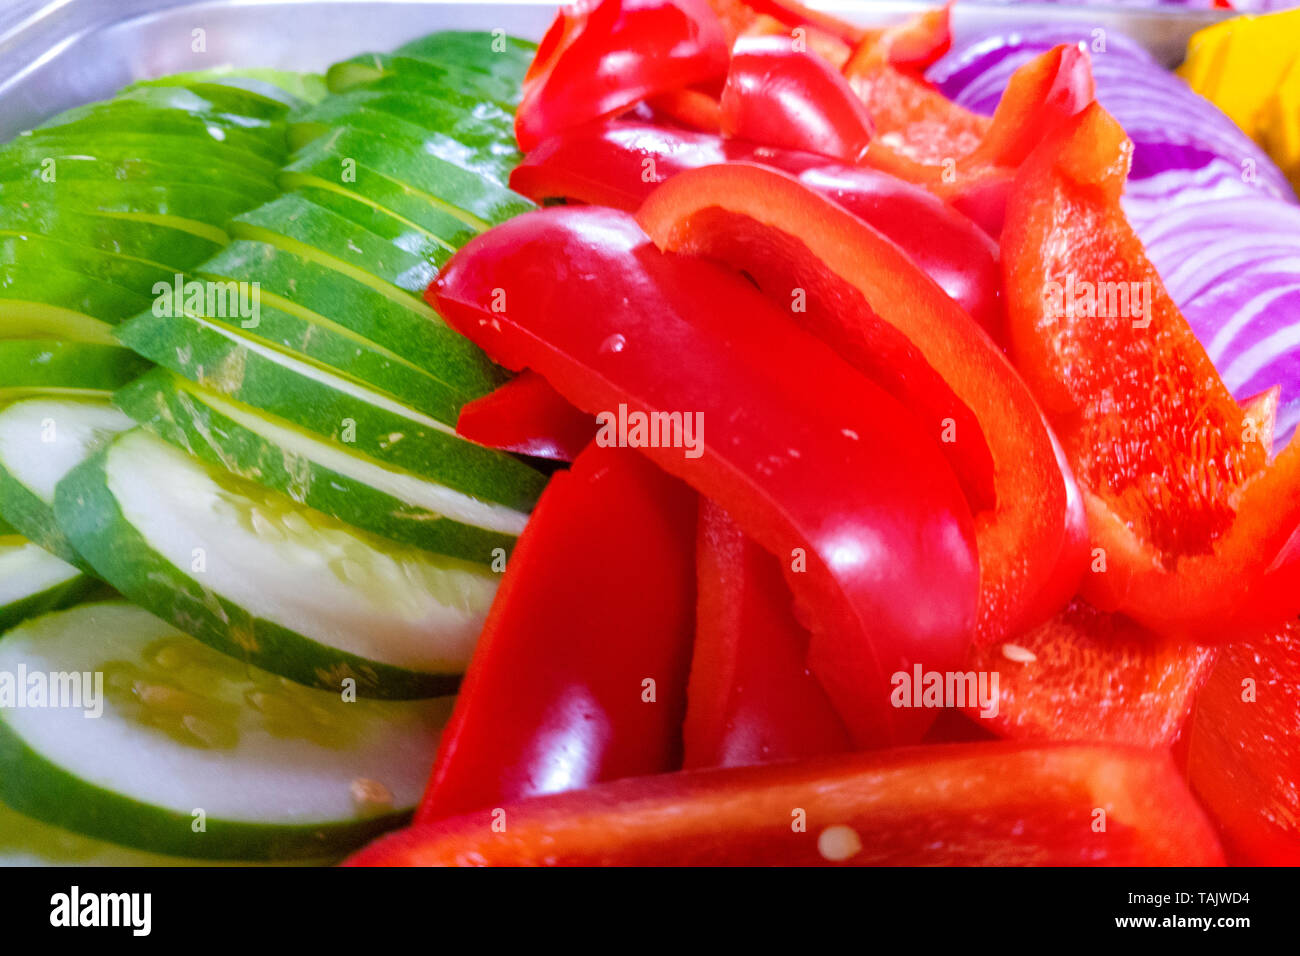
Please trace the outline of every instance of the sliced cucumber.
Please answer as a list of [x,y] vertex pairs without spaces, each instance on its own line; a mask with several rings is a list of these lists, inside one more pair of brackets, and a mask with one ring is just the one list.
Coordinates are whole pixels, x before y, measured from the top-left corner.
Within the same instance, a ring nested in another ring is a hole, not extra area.
[[[418,799],[451,704],[448,699],[404,703],[342,700],[339,694],[298,687],[215,652],[137,608],[119,601],[85,605],[32,620],[0,639],[0,671],[81,676],[92,691],[73,703],[90,706],[24,707],[0,710],[0,797],[18,812],[85,835],[155,852],[202,858],[258,860],[316,859],[340,855],[403,821]],[[102,675],[102,696],[93,694],[96,674]]]
[[20,234],[0,234],[0,265],[32,270],[36,274],[51,266],[104,280],[118,286],[133,290],[149,290],[158,281],[171,282],[176,274],[175,268],[147,260],[97,250],[33,233]]
[[67,472],[94,453],[115,435],[131,427],[132,420],[109,403],[107,396],[99,400],[40,397],[14,402],[0,411],[0,512],[10,524],[47,551],[81,568],[84,564],[59,527],[53,513],[54,489]]
[[431,201],[441,204],[444,211],[477,228],[483,228],[536,208],[532,202],[491,179],[425,152],[419,144],[377,139],[363,131],[344,127],[314,141],[294,156],[294,165],[303,160],[312,161],[323,158],[334,160],[334,169],[340,169],[344,160],[352,160],[355,164],[424,194]]
[[113,215],[82,212],[64,207],[58,202],[47,201],[10,205],[0,208],[0,235],[41,235],[57,237],[60,242],[149,261],[183,270],[215,254],[224,244],[223,240],[198,235],[156,222]]
[[33,148],[29,145],[22,150],[0,149],[0,182],[30,182],[46,184],[50,175],[55,176],[52,184],[79,181],[115,183],[122,182],[147,182],[155,184],[194,184],[240,192],[248,197],[249,205],[272,198],[279,193],[274,181],[244,169],[222,164],[196,162],[193,154],[166,155],[156,151],[143,158],[128,150],[121,155],[111,155],[113,149],[91,152],[70,147]]
[[455,390],[464,402],[488,393],[504,381],[505,376],[475,345],[445,325],[429,307],[404,297],[399,303],[379,294],[372,287],[319,263],[265,243],[237,240],[215,257],[198,267],[198,274],[215,279],[259,284],[261,301],[317,325],[335,325],[398,354]]
[[421,89],[431,87],[452,87],[493,102],[504,108],[514,108],[521,96],[521,77],[503,76],[446,62],[438,62],[425,58],[373,52],[331,65],[326,74],[326,83],[332,93],[343,93],[355,88]]
[[210,464],[220,466],[365,531],[430,551],[489,565],[497,555],[510,553],[528,518],[524,512],[470,497],[336,446],[255,409],[228,400],[159,368],[121,390],[114,399],[129,415],[175,445]]
[[233,86],[291,110],[319,102],[329,93],[322,74],[279,70],[268,68],[236,68],[224,66],[211,69],[170,74],[160,78],[138,81],[124,89],[123,93],[145,87],[170,86],[185,86],[203,97],[211,84]]
[[[314,205],[298,194],[291,193],[232,219],[229,228],[230,234],[235,237],[267,242],[317,259],[350,276],[371,285],[383,294],[395,297],[398,289],[420,296],[435,276],[437,263],[431,263],[422,257],[405,251],[331,211]],[[446,252],[441,261],[449,260],[451,252]]]
[[503,140],[497,135],[474,144],[467,143],[440,129],[428,130],[385,113],[359,111],[340,119],[336,128],[358,131],[387,144],[390,150],[416,155],[421,153],[436,157],[482,176],[486,176],[504,187],[514,166],[521,159],[510,140]]
[[319,365],[440,419],[456,414],[465,400],[463,395],[440,379],[407,360],[398,353],[378,345],[347,329],[324,320],[314,321],[295,311],[285,311],[261,301],[252,319],[239,314],[211,316],[202,307],[193,313],[231,329],[241,336],[267,343],[278,350],[301,356]]
[[192,136],[180,134],[138,132],[127,129],[115,129],[98,132],[87,132],[73,126],[38,134],[22,134],[0,152],[3,158],[48,156],[63,153],[88,154],[107,159],[156,159],[171,162],[175,156],[185,155],[189,157],[189,165],[226,169],[244,176],[253,175],[263,179],[272,177],[280,157],[271,158],[216,140],[199,140]]
[[436,268],[450,257],[455,247],[443,239],[433,236],[377,205],[340,188],[321,188],[314,185],[304,185],[293,189],[293,193],[314,205],[334,213],[403,250],[424,259]]
[[132,182],[99,183],[73,180],[68,182],[42,183],[11,183],[0,187],[0,200],[7,204],[11,202],[24,202],[51,197],[53,202],[69,209],[91,212],[162,216],[219,227],[228,219],[253,205],[245,195],[227,189],[189,184],[172,185]]
[[393,51],[397,55],[453,63],[460,67],[492,73],[520,84],[537,50],[537,43],[493,31],[439,31],[406,43]]
[[46,261],[37,268],[9,265],[0,266],[0,337],[53,337],[115,345],[111,325],[150,307],[150,298],[105,280],[53,265]]
[[478,220],[450,207],[441,201],[432,201],[427,195],[388,178],[363,165],[350,167],[351,181],[344,182],[341,175],[345,158],[321,152],[314,152],[296,159],[281,172],[279,182],[285,190],[306,188],[341,193],[395,219],[400,224],[422,233],[440,245],[454,250],[481,232],[483,227]]
[[466,665],[498,583],[495,575],[481,566],[384,541],[219,469],[207,467],[142,428],[126,432],[64,478],[55,494],[55,513],[70,542],[103,577],[126,596],[217,649],[298,682],[338,690],[349,677],[360,695],[394,699],[449,693]]
[[227,397],[293,423],[349,449],[472,496],[522,510],[530,510],[545,483],[542,474],[515,459],[456,437],[451,420],[438,420],[308,362],[239,335],[208,320],[192,316],[161,319],[147,312],[118,327],[119,338],[129,347],[187,379]]
[[512,112],[449,86],[432,96],[426,91],[419,94],[361,89],[331,96],[308,111],[289,118],[289,145],[294,151],[333,129],[349,124],[348,118],[364,112],[384,115],[426,131],[436,130],[469,146],[488,147],[495,143],[503,156],[516,153]]
[[150,364],[121,346],[46,339],[0,339],[0,400],[32,391],[89,392],[107,393],[117,389],[145,371]]
[[0,634],[25,619],[74,602],[94,585],[94,581],[74,567],[20,536],[0,536]]

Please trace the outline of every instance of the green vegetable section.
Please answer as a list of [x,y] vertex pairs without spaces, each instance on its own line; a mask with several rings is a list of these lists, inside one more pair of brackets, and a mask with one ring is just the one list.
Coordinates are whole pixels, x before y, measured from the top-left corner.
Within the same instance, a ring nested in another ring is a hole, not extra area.
[[0,798],[16,812],[93,837],[157,853],[198,858],[258,860],[322,859],[337,856],[405,820],[419,796],[451,703],[447,698],[409,702],[344,701],[339,694],[294,685],[213,650],[124,601],[88,604],[31,620],[0,639],[0,672],[77,675],[57,688],[59,706],[24,706],[0,710]]
[[[60,713],[0,711],[0,799],[48,831],[50,852],[70,842],[107,861],[137,851],[150,863],[205,858],[282,861],[330,859],[397,823],[418,795],[444,715],[492,601],[503,565],[546,478],[521,460],[461,440],[454,431],[461,406],[501,385],[506,375],[440,320],[421,295],[439,267],[470,237],[534,206],[505,185],[516,162],[512,114],[533,45],[489,33],[441,33],[336,65],[324,78],[265,70],[211,70],[137,82],[111,100],[69,110],[0,148],[0,575],[0,656],[110,674],[105,737]],[[160,662],[180,646],[199,666],[183,679]],[[106,591],[104,581],[131,602],[60,609]],[[206,807],[207,838],[193,837],[190,812]],[[279,796],[269,780],[288,766],[296,783]],[[138,769],[157,762],[184,792]],[[171,695],[195,705],[153,707]],[[45,851],[19,842],[14,853]]]

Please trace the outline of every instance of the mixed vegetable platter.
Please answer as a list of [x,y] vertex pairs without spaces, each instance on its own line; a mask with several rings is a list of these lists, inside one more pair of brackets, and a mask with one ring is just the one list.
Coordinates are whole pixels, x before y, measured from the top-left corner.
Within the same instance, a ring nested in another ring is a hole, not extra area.
[[1300,353],[1300,117],[1300,12],[1228,19],[1196,36],[1177,74],[1118,32],[1056,21],[954,38],[947,6],[893,24],[860,26],[786,0],[583,0],[562,9],[539,45],[497,30],[437,33],[334,64],[322,75],[232,67],[137,81],[109,100],[67,110],[0,148],[0,862],[32,863],[675,864],[1294,864],[1300,861]]

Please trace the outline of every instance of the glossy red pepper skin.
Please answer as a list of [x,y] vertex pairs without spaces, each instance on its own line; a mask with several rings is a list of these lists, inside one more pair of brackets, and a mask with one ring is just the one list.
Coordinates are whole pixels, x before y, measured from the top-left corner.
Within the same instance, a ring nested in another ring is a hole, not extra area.
[[769,146],[815,153],[852,164],[860,160],[872,138],[872,124],[866,109],[841,75],[817,54],[795,46],[789,36],[741,37],[735,44],[726,83],[720,101],[720,129],[724,137],[742,139]]
[[1197,699],[1188,748],[1188,777],[1193,790],[1218,826],[1231,863],[1262,866],[1300,866],[1300,696],[1300,624],[1292,622],[1267,637],[1221,648],[1218,662]]
[[910,413],[818,341],[791,323],[741,276],[706,261],[660,254],[628,214],[594,207],[558,207],[515,218],[473,239],[452,258],[427,293],[440,315],[507,368],[531,367],[583,411],[698,414],[707,428],[693,458],[681,447],[644,447],[644,454],[726,508],[749,536],[778,557],[811,631],[813,651],[834,673],[817,673],[860,747],[920,738],[932,714],[890,706],[890,674],[908,661],[942,669],[961,661],[971,639],[978,579],[971,521],[960,487],[937,447],[922,434]]
[[[1214,833],[1166,754],[1133,748],[1091,745],[1032,745],[998,742],[917,747],[878,753],[860,753],[763,766],[689,772],[622,781],[505,807],[505,832],[495,832],[488,811],[391,833],[350,859],[349,865],[392,866],[457,865],[1092,865],[1200,866],[1222,864],[1222,853]],[[1099,809],[1105,812],[1105,829],[1097,827]],[[807,827],[795,826],[800,809]]]
[[522,98],[516,114],[516,138],[525,153],[546,137],[596,118],[615,114],[647,97],[723,77],[727,71],[729,49],[725,30],[704,0],[584,0],[563,7],[541,42],[523,81]]
[[992,647],[975,650],[967,670],[999,674],[997,708],[975,705],[965,708],[970,718],[1001,736],[1013,739],[1119,743],[1156,749],[1172,746],[1190,715],[1195,695],[1209,675],[1215,659],[1215,649],[1164,638],[1123,617],[1098,611],[1077,599],[1051,620]]
[[811,27],[850,46],[856,46],[866,33],[864,29],[820,10],[814,10],[792,0],[710,0],[710,5],[727,26],[733,38],[751,29],[757,21],[768,19],[780,24],[787,33],[797,27]]
[[[1073,593],[1086,565],[1087,545],[1068,467],[1063,465],[1037,403],[1001,351],[975,323],[881,233],[783,173],[753,165],[733,164],[684,172],[660,187],[639,210],[638,220],[661,249],[710,257],[746,271],[774,301],[786,303],[803,290],[805,311],[789,313],[870,377],[882,380],[895,365],[907,370],[904,381],[890,383],[921,410],[928,437],[948,454],[975,509],[982,581],[978,641],[985,645],[1034,625],[1057,611]],[[918,361],[932,369],[948,392],[912,371]]]
[[996,340],[1004,340],[1000,269],[995,242],[971,221],[922,188],[871,168],[843,165],[809,153],[775,149],[701,133],[673,130],[647,124],[617,122],[589,125],[543,142],[511,173],[511,187],[538,202],[561,198],[634,211],[659,184],[684,170],[734,161],[756,162],[786,171],[874,226],[894,241]]
[[461,410],[457,424],[457,435],[491,448],[546,459],[570,462],[594,439],[597,428],[594,418],[575,409],[540,376],[525,370],[488,394],[466,404]]
[[747,765],[851,750],[850,738],[821,686],[805,667],[810,636],[794,617],[793,598],[782,577],[779,561],[750,540],[723,509],[705,499],[700,502],[696,558],[698,606],[696,632],[683,733],[685,769]]
[[[922,12],[897,25],[867,31],[857,45],[849,63],[879,56],[898,69],[922,76],[927,68],[947,53],[951,46],[950,12],[953,0],[949,0],[945,6]],[[845,72],[850,74],[854,68],[846,63]]]
[[[1195,335],[1170,298],[1118,204],[1131,150],[1121,128],[1101,107],[1093,105],[1044,144],[1020,169],[1008,206],[1002,246],[1013,358],[1054,426],[1082,488],[1094,545],[1104,557],[1083,580],[1083,595],[1099,609],[1124,613],[1168,637],[1213,643],[1244,639],[1272,630],[1300,612],[1300,443],[1292,441],[1271,463],[1254,412],[1234,402]],[[1086,289],[1107,293],[1113,305],[1089,309]],[[1140,308],[1120,304],[1120,291],[1137,290]]]
[[[621,777],[670,771],[680,766],[680,731],[694,628],[694,561],[695,495],[631,450],[592,446],[579,455],[571,470],[554,475],[511,556],[444,735],[417,820],[425,821]],[[653,702],[646,701],[646,680],[653,680]]]

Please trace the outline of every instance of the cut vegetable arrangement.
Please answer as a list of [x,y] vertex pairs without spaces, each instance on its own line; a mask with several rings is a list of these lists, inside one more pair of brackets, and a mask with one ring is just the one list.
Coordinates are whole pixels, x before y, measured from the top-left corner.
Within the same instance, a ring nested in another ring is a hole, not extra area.
[[[64,112],[0,148],[0,672],[49,673],[57,705],[0,682],[0,852],[146,860],[385,865],[1202,865],[1299,862],[1294,632],[1300,609],[1300,491],[1288,331],[1250,339],[1254,312],[1287,302],[1299,275],[1286,179],[1231,122],[1119,35],[1106,53],[1068,24],[976,38],[953,35],[946,7],[888,26],[859,27],[785,0],[599,0],[565,7],[538,45],[497,32],[441,32],[332,64],[323,75],[220,69],[139,81],[109,100]],[[1212,70],[1194,56],[1187,67],[1249,126],[1264,115]],[[1247,205],[1267,227],[1238,242],[1220,232]],[[1173,83],[1182,111],[1166,133],[1151,97]],[[1240,155],[1257,165],[1258,185],[1229,182]]]

